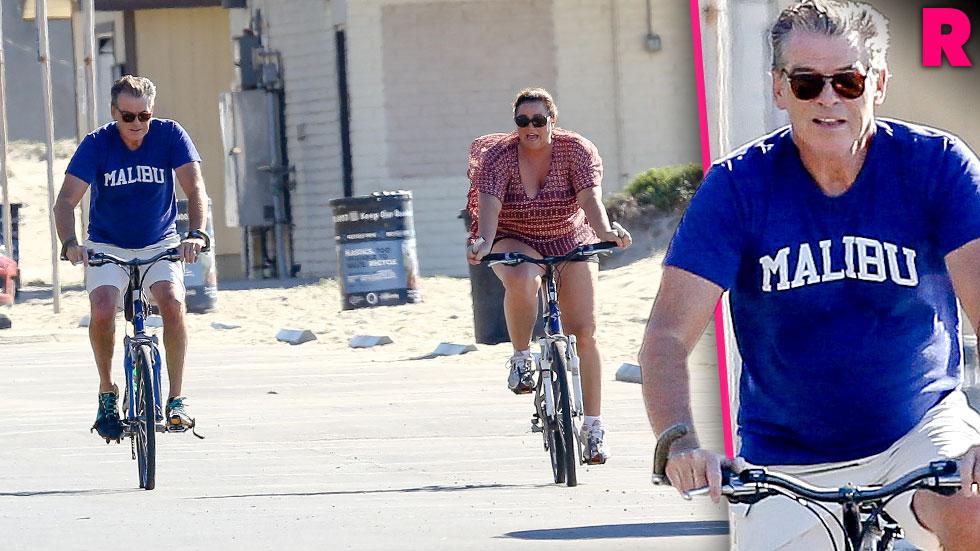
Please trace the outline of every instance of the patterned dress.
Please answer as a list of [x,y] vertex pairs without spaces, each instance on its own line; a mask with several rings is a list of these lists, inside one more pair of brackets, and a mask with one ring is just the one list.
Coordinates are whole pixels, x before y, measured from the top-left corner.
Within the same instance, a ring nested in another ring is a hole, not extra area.
[[473,220],[470,230],[470,240],[478,238],[478,196],[481,191],[498,198],[502,204],[495,240],[506,237],[514,238],[526,243],[545,256],[562,255],[580,245],[598,242],[595,232],[588,223],[584,212],[575,199],[579,191],[601,185],[602,163],[596,148],[590,141],[573,132],[556,128],[552,136],[552,155],[550,169],[536,196],[528,197],[520,178],[518,159],[518,133],[490,134],[476,139],[471,146],[468,173],[471,183],[467,207]]

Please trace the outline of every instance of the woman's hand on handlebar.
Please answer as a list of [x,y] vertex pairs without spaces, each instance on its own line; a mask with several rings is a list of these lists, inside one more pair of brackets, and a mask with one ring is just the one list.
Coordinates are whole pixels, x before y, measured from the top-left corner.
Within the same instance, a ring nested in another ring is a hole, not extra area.
[[615,242],[619,248],[626,249],[632,244],[632,238],[630,233],[617,222],[613,222],[611,230],[607,231],[597,231],[596,233],[598,238],[602,241],[606,241]]
[[484,257],[491,252],[492,247],[492,243],[480,237],[467,247],[467,260],[469,264],[475,265],[479,264]]

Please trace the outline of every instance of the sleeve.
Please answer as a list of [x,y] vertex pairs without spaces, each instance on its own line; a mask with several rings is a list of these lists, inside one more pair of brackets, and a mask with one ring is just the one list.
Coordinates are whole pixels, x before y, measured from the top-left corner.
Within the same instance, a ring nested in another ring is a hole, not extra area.
[[75,151],[70,161],[66,170],[66,174],[70,174],[80,179],[90,185],[94,183],[98,173],[98,152],[95,138],[93,134],[88,134],[83,139]]
[[[506,189],[506,179],[499,176],[501,159],[505,158],[502,147],[493,147],[488,150],[482,150],[476,154],[480,156],[475,160],[471,157],[470,165],[474,180],[474,184],[478,191],[491,195],[503,202]],[[473,167],[476,162],[476,168]]]
[[934,187],[933,216],[936,240],[940,253],[944,256],[971,241],[980,237],[980,162],[974,152],[958,138],[949,138]]
[[190,137],[180,124],[173,120],[173,137],[170,155],[170,163],[173,168],[177,168],[191,162],[201,162],[200,156]]
[[746,232],[739,213],[734,184],[730,174],[723,166],[715,166],[709,172],[693,198],[672,239],[664,260],[664,265],[676,267],[704,278],[727,290],[734,285],[742,256]]
[[603,170],[601,158],[595,145],[587,139],[582,138],[575,142],[576,151],[574,165],[571,172],[571,183],[576,194],[586,189],[602,185],[601,184]]

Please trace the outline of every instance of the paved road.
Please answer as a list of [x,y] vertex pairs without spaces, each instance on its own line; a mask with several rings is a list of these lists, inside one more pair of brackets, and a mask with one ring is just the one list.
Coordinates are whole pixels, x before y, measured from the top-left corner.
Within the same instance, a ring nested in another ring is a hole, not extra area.
[[[549,466],[538,435],[529,433],[530,398],[512,396],[504,387],[503,346],[484,347],[464,358],[401,359],[395,349],[325,352],[319,348],[276,346],[209,349],[197,342],[190,353],[194,366],[185,378],[191,407],[207,440],[198,440],[188,435],[163,435],[159,441],[157,490],[140,491],[128,443],[107,445],[88,432],[95,410],[95,374],[83,334],[31,342],[0,341],[0,467],[0,549],[268,549],[274,546],[313,549],[583,549],[601,544],[603,549],[720,550],[728,548],[725,510],[703,499],[685,503],[671,490],[648,485],[652,440],[642,408],[639,385],[612,381],[615,365],[606,369],[604,413],[615,458],[608,464],[581,471],[576,489],[549,484]],[[710,331],[698,346],[698,366],[693,376],[695,411],[704,438],[720,447],[721,436],[713,342]]]

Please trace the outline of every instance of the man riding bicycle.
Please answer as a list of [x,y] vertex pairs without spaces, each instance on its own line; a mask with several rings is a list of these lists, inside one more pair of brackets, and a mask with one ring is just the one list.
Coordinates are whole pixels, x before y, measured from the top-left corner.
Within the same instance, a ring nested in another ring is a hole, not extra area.
[[[62,255],[75,264],[86,263],[86,283],[91,309],[89,335],[100,379],[98,412],[93,428],[106,440],[119,440],[123,431],[117,405],[119,390],[112,380],[111,369],[117,306],[129,280],[125,271],[112,264],[95,267],[87,266],[88,251],[108,253],[127,259],[150,257],[169,248],[177,247],[184,262],[195,262],[208,238],[204,232],[206,220],[206,193],[200,167],[201,159],[189,136],[176,121],[152,117],[156,88],[148,78],[126,75],[116,81],[111,88],[111,112],[113,121],[85,136],[71,159],[54,209],[58,234],[62,244]],[[164,325],[163,337],[170,387],[165,413],[167,425],[191,428],[195,422],[189,415],[181,392],[186,345],[183,263],[163,261],[146,268],[143,285],[158,306]],[[91,193],[88,239],[83,246],[76,237],[74,209],[90,185]],[[177,210],[174,175],[188,198],[189,233],[183,240],[176,232],[175,223]]]
[[[923,549],[980,549],[980,499],[970,488],[980,479],[980,416],[968,406],[960,387],[962,363],[957,298],[975,327],[980,326],[980,160],[961,140],[945,132],[899,121],[875,118],[875,108],[884,101],[889,75],[885,59],[888,42],[887,19],[865,3],[806,0],[784,9],[771,31],[773,92],[776,105],[789,113],[790,125],[748,144],[713,165],[672,240],[640,355],[648,416],[656,433],[679,422],[692,426],[685,360],[708,321],[722,292],[729,289],[733,327],[743,362],[739,386],[739,455],[749,463],[792,474],[818,486],[881,484],[938,458],[959,458],[964,491],[950,498],[923,491],[900,495],[885,507],[912,543]],[[794,501],[779,497],[731,508],[733,548],[752,550],[828,548],[820,518]],[[693,432],[672,446],[666,473],[681,492],[709,485],[713,499],[719,499],[721,456],[702,448]]]

